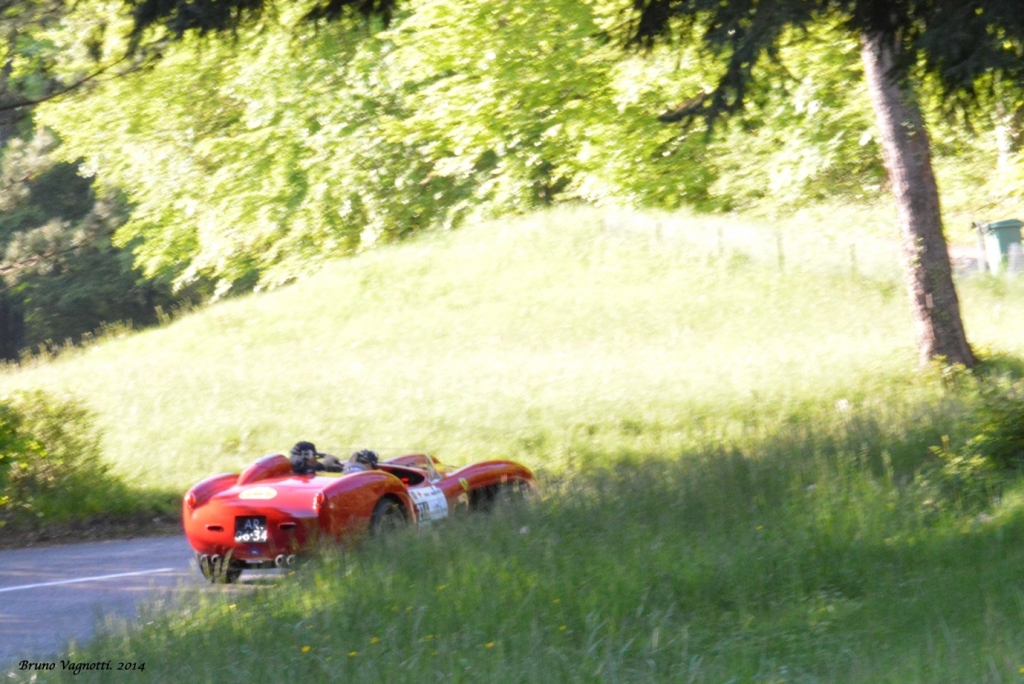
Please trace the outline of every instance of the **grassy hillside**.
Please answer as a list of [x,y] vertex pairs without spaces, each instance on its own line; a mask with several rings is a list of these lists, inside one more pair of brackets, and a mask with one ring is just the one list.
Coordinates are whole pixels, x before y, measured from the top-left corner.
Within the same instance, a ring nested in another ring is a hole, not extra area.
[[[866,230],[854,241],[848,223],[749,224],[743,220],[563,211],[425,237],[339,262],[296,286],[216,305],[159,329],[115,339],[2,377],[3,389],[32,386],[75,392],[100,413],[117,470],[139,485],[179,487],[308,437],[327,451],[347,445],[413,446],[456,462],[493,455],[513,456],[542,469],[543,493],[531,506],[406,534],[310,565],[266,592],[205,592],[191,611],[148,614],[142,628],[71,650],[74,660],[137,660],[156,681],[465,681],[910,682],[1017,681],[1023,671],[1024,490],[1018,476],[994,473],[962,451],[986,400],[1022,395],[1024,283],[980,277],[960,283],[969,336],[990,360],[977,374],[917,370],[909,312],[890,242]],[[83,672],[75,680],[105,681],[105,675]]]
[[[892,245],[873,238],[853,243],[834,227],[809,224],[755,227],[736,220],[565,211],[426,237],[340,262],[293,286],[212,306],[162,328],[104,341],[79,352],[0,374],[0,391],[33,387],[72,392],[99,413],[108,457],[133,484],[184,488],[200,477],[242,465],[305,438],[330,451],[365,445],[427,449],[453,461],[502,454],[537,462],[566,456],[566,447],[583,433],[609,446],[631,441],[632,425],[656,428],[665,449],[693,438],[697,426],[714,423],[717,432],[739,429],[746,413],[769,419],[788,413],[793,405],[861,395],[878,382],[914,376],[911,325]],[[1021,314],[1020,288],[966,286],[968,328],[974,344],[1017,353],[1024,342],[1009,321]],[[781,235],[784,271],[776,253]]]

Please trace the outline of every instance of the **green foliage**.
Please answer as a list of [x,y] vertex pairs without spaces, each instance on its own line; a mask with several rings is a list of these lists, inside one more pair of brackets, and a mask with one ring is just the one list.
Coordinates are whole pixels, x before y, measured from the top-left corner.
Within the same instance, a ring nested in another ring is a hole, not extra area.
[[[721,127],[714,139],[658,122],[657,114],[712,87],[721,67],[694,42],[700,27],[675,28],[675,42],[627,52],[609,38],[620,35],[622,15],[614,3],[573,0],[528,4],[417,0],[402,7],[388,29],[350,17],[312,29],[302,19],[303,7],[283,4],[256,28],[241,28],[236,39],[188,36],[164,49],[162,59],[146,70],[100,84],[83,97],[46,104],[39,115],[65,139],[67,159],[85,157],[87,171],[128,194],[134,213],[117,234],[118,245],[131,244],[143,273],[187,287],[213,281],[213,296],[278,285],[304,274],[314,262],[403,238],[430,227],[454,228],[469,219],[506,215],[557,202],[726,210],[761,206],[777,214],[824,199],[875,203],[885,186],[855,39],[836,16],[821,16],[803,28],[782,30],[772,60],[759,63],[760,78],[745,93],[755,107]],[[980,117],[973,136],[939,119],[934,122],[948,211],[967,234],[964,214],[985,210],[1013,212],[1019,200],[1014,152],[1005,153],[997,180],[989,137],[1006,117]],[[67,57],[67,69],[83,68],[81,39],[91,22],[127,28],[132,20],[115,9],[77,11],[51,38]],[[1014,107],[1014,87],[1002,85],[992,105]],[[115,31],[106,31],[104,60],[120,53]],[[941,110],[940,85],[928,81],[921,92]]]
[[7,141],[15,129],[30,120],[32,106],[88,85],[93,78],[104,72],[114,73],[110,68],[123,61],[124,56],[102,65],[96,62],[102,55],[97,53],[95,44],[97,34],[103,34],[103,26],[93,23],[76,35],[75,40],[81,50],[89,55],[89,62],[78,69],[67,69],[68,57],[61,40],[55,40],[56,32],[74,22],[73,15],[91,14],[98,3],[92,2],[69,4],[59,0],[26,0],[5,4],[0,19],[0,127],[0,146]]
[[176,302],[166,285],[145,281],[133,267],[131,251],[114,248],[107,244],[83,249],[68,258],[59,271],[27,277],[16,291],[23,299],[25,322],[24,348],[34,350],[41,346],[56,347],[68,340],[76,342],[108,325],[120,322],[140,328],[158,323],[158,309],[170,309]]
[[[169,53],[153,71],[108,83],[99,95],[82,103],[70,103],[59,110],[62,132],[73,144],[74,153],[88,157],[89,167],[106,181],[125,189],[133,206],[132,217],[119,233],[119,245],[136,244],[137,262],[148,277],[175,278],[179,284],[193,283],[208,275],[222,281],[221,294],[237,282],[252,286],[251,276],[288,254],[299,268],[309,252],[329,251],[334,241],[346,242],[344,227],[340,225],[337,204],[304,181],[303,131],[315,123],[315,116],[296,105],[314,92],[331,93],[331,79],[309,91],[309,73],[333,72],[338,66],[310,53],[302,66],[288,60],[297,54],[281,30],[258,35],[242,46],[239,58],[231,59],[232,47],[214,42],[192,43]],[[321,45],[333,62],[339,60],[346,50],[340,31],[329,37],[308,36],[305,42]],[[105,122],[103,126],[80,130],[69,124],[84,114]],[[204,92],[203,106],[196,107],[195,92]],[[303,232],[309,213],[319,219]],[[300,248],[288,253],[284,245]]]
[[729,207],[767,198],[780,209],[841,196],[857,203],[876,198],[886,183],[859,56],[859,42],[843,31],[836,21],[823,22],[806,30],[787,32],[781,42],[777,60],[764,66],[766,84],[750,93],[757,103],[756,111],[724,126],[722,142],[712,145],[720,171],[713,192],[723,206]]
[[[126,189],[135,209],[130,221],[119,233],[122,243],[138,238],[139,261],[148,275],[170,274],[183,284],[205,275],[220,280],[219,293],[251,286],[253,275],[272,286],[302,272],[311,260],[400,237],[432,225],[455,225],[482,202],[493,206],[495,212],[524,209],[549,202],[573,180],[574,161],[590,121],[609,118],[611,109],[591,99],[601,77],[598,67],[580,68],[594,28],[582,3],[559,3],[553,26],[525,7],[475,3],[454,9],[424,2],[394,30],[363,38],[355,27],[337,25],[291,35],[288,26],[251,33],[236,47],[217,41],[189,41],[172,49],[153,71],[109,84],[85,101],[50,108],[44,115],[104,179]],[[486,35],[502,38],[485,54],[476,54]],[[106,122],[104,127],[82,126],[85,117]],[[547,45],[539,62],[531,40]],[[193,99],[196,91],[209,93],[200,108]]]
[[[311,261],[392,240],[431,226],[454,227],[470,216],[496,216],[567,200],[675,207],[689,202],[710,208],[741,206],[747,197],[765,196],[764,176],[752,173],[749,146],[737,136],[710,148],[700,136],[684,136],[658,123],[650,112],[706,79],[709,65],[694,51],[627,54],[600,39],[606,18],[592,4],[571,0],[540,6],[476,2],[455,6],[425,0],[409,5],[389,30],[371,34],[348,22],[314,31],[292,27],[293,13],[234,42],[189,39],[171,48],[154,69],[109,83],[82,100],[46,107],[41,114],[102,179],[127,191],[134,214],[118,234],[122,245],[132,240],[146,275],[172,277],[181,285],[205,276],[219,281],[218,293],[283,282],[302,272]],[[764,157],[753,165],[776,178],[767,191],[786,200],[819,196],[840,179],[855,187],[864,175],[878,183],[870,145],[863,149],[845,108],[823,122],[822,112],[831,112],[841,85],[849,75],[841,54],[836,67],[791,104],[785,94],[765,93],[777,109],[764,133]],[[744,188],[724,181],[737,174],[750,179]],[[826,30],[818,44],[821,52],[834,38]],[[805,144],[794,132],[817,131]],[[836,62],[829,54],[804,61]],[[780,153],[778,135],[792,142]],[[206,93],[198,107],[193,93]],[[82,125],[100,119],[104,127]]]
[[[855,38],[842,16],[821,13],[797,28],[772,25],[772,58],[756,61],[757,78],[744,87],[744,98],[755,105],[719,128],[714,139],[659,122],[656,115],[712,91],[722,69],[715,56],[699,49],[706,24],[670,24],[672,40],[643,51],[622,51],[623,8],[612,2],[445,3],[418,0],[403,5],[388,28],[347,14],[314,30],[306,21],[311,7],[281,2],[255,26],[243,23],[234,37],[182,35],[181,41],[161,47],[161,60],[122,78],[106,80],[78,96],[44,104],[38,114],[64,138],[68,162],[84,156],[86,171],[127,194],[134,211],[116,238],[121,247],[130,245],[145,276],[220,295],[289,282],[319,260],[402,238],[429,227],[456,227],[470,217],[496,217],[562,201],[643,207],[731,210],[760,206],[775,215],[823,199],[875,203],[885,186]],[[936,115],[931,123],[947,213],[962,239],[979,212],[1011,215],[1021,207],[1020,88],[994,74],[980,79],[972,131],[937,116],[948,111],[940,82],[922,66],[915,73],[921,98]],[[92,58],[108,64],[123,54],[134,19],[117,3],[84,3],[44,36],[69,75],[89,71]]]
[[0,509],[11,505],[11,496],[9,492],[11,485],[12,477],[16,477],[21,463],[21,459],[32,456],[36,451],[36,445],[24,433],[20,431],[21,417],[7,402],[0,404]]
[[462,5],[456,14],[446,2],[421,2],[401,24],[383,37],[394,43],[389,69],[405,77],[405,105],[411,116],[395,123],[394,132],[430,154],[439,173],[460,180],[483,174],[474,185],[477,200],[488,200],[495,212],[521,211],[550,203],[588,169],[578,158],[580,150],[593,137],[593,127],[612,119],[616,114],[608,97],[609,77],[594,35],[597,30],[591,9],[584,3],[559,2],[543,14],[538,8],[510,2],[473,2]]
[[0,444],[3,448],[0,463],[0,526],[35,527],[72,520],[84,519],[97,514],[124,514],[130,511],[129,495],[124,484],[112,475],[101,456],[100,436],[95,426],[93,414],[75,399],[59,399],[40,391],[18,393],[0,402]]
[[992,461],[976,452],[969,443],[961,452],[951,451],[948,437],[944,436],[942,447],[933,446],[929,450],[935,460],[924,463],[914,479],[914,488],[922,499],[923,506],[929,513],[938,514],[952,510],[971,513],[983,511],[1000,497],[1003,478],[998,474]]

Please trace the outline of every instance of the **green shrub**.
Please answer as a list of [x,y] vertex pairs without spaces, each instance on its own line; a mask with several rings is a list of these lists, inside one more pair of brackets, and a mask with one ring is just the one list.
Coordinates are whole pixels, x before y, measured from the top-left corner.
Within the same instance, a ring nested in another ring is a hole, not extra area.
[[23,392],[0,400],[0,485],[3,493],[0,497],[0,526],[34,527],[81,518],[100,513],[124,513],[130,505],[127,486],[111,474],[101,458],[100,435],[94,424],[93,416],[80,401],[72,398],[57,398],[38,390],[31,392]]
[[959,439],[963,446],[955,449],[950,446],[950,437],[943,435],[941,446],[931,446],[928,450],[931,458],[917,466],[913,485],[925,508],[935,512],[952,508],[962,512],[983,511],[999,500],[1011,471],[1024,470],[1024,385],[1004,378],[973,386],[973,390],[968,389],[965,378],[960,379],[962,386],[975,398],[969,402],[975,406],[963,424],[968,432]]
[[989,460],[995,466],[1001,469],[1024,469],[1024,384],[1018,382],[1006,388],[1000,388],[989,390],[978,413],[977,435],[968,443],[968,449]]

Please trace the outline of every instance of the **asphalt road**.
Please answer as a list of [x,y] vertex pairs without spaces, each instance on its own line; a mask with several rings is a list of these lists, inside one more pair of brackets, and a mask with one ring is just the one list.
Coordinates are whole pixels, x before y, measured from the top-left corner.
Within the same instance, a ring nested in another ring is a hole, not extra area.
[[202,586],[201,577],[191,565],[193,554],[185,538],[181,536],[101,542],[0,551],[0,672],[9,669],[19,661],[51,658],[66,648],[69,640],[84,641],[105,621],[135,619],[139,607],[146,601],[171,596],[180,588]]

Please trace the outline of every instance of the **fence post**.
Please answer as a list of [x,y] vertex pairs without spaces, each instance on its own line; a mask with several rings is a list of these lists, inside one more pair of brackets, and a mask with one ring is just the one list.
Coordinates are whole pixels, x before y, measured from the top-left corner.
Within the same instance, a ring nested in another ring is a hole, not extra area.
[[983,273],[989,270],[987,258],[986,248],[983,230],[983,224],[978,221],[972,222],[972,227],[976,229],[978,240],[978,272]]

